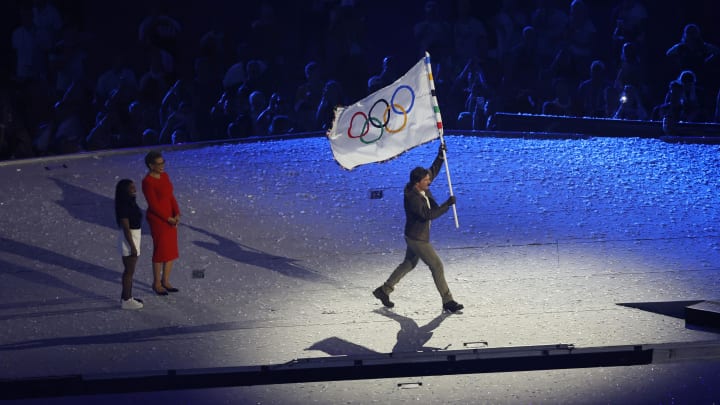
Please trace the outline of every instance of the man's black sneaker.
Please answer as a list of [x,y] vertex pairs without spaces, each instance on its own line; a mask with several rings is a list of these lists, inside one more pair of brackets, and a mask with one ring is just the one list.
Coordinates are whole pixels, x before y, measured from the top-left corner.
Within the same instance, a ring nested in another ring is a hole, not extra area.
[[443,310],[453,313],[454,313],[463,309],[465,307],[461,304],[460,304],[453,300],[443,304]]
[[381,287],[379,287],[373,291],[373,295],[382,302],[382,304],[386,307],[390,308],[394,307],[394,303],[390,300],[388,295],[383,291]]

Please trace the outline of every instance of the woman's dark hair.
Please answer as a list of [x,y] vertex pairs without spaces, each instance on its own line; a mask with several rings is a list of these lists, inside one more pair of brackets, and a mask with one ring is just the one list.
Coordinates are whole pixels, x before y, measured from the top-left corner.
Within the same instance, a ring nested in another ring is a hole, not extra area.
[[150,165],[154,163],[157,158],[162,157],[162,155],[160,152],[156,151],[152,151],[148,152],[145,157],[145,163],[148,168],[150,168]]
[[131,204],[135,203],[135,198],[130,195],[129,188],[133,181],[129,179],[123,179],[118,181],[116,185],[115,194],[115,207],[116,221],[120,227],[121,226],[120,219],[120,207],[127,204]]

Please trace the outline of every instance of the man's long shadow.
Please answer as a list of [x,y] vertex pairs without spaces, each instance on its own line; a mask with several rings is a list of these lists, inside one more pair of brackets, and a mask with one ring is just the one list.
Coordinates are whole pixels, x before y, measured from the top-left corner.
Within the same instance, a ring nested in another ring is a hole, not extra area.
[[[391,352],[393,353],[424,352],[443,350],[444,348],[429,347],[425,346],[432,336],[434,331],[450,314],[443,312],[425,325],[421,327],[412,319],[398,314],[386,309],[380,309],[372,311],[394,320],[400,324],[400,329],[397,334],[397,341]],[[320,340],[305,350],[315,350],[322,351],[329,355],[336,356],[358,355],[381,354],[380,353],[349,341],[336,337],[333,337]]]
[[241,244],[220,235],[192,225],[180,222],[181,224],[197,232],[208,236],[215,239],[216,243],[212,243],[203,241],[194,241],[193,243],[200,247],[204,248],[219,255],[235,261],[252,265],[268,269],[277,272],[286,276],[305,280],[313,282],[335,284],[335,281],[331,279],[304,267],[297,263],[297,260],[281,256],[276,256]]

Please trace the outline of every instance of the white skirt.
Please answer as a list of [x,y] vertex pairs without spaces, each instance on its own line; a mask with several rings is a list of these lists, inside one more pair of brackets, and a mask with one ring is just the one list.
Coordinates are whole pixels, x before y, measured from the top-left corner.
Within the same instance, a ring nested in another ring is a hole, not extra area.
[[[131,252],[131,248],[127,241],[124,232],[121,228],[119,232],[118,243],[119,249],[121,256],[125,257],[130,256]],[[138,257],[140,254],[141,229],[130,229],[132,239],[137,249]]]

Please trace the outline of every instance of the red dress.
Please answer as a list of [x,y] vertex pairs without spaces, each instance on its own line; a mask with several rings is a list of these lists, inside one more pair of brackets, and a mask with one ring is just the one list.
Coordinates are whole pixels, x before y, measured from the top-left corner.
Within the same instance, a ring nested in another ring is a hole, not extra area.
[[153,241],[153,251],[152,262],[158,263],[171,261],[179,257],[177,237],[177,227],[168,223],[168,218],[173,217],[180,214],[178,204],[173,193],[173,187],[168,175],[163,172],[158,179],[147,174],[142,181],[142,190],[148,204],[147,214],[146,215]]

